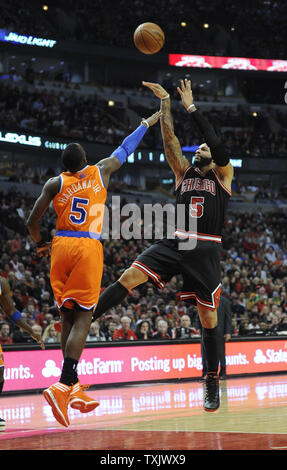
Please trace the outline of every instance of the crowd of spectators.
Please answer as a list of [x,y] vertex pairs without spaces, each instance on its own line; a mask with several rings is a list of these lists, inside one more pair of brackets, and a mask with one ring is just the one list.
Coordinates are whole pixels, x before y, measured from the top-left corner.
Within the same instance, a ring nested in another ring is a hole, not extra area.
[[[287,330],[287,248],[286,215],[280,211],[276,213],[228,213],[224,230],[222,260],[222,292],[229,300],[231,304],[233,328],[233,335],[277,335]],[[49,280],[49,257],[37,258],[36,248],[25,228],[25,220],[33,204],[33,199],[12,191],[5,196],[0,197],[0,236],[1,240],[0,263],[0,274],[9,280],[15,305],[23,314],[30,325],[42,333],[46,343],[59,342],[59,335],[54,327],[54,322],[60,318],[55,304]],[[190,338],[199,336],[197,308],[194,304],[181,301],[179,296],[182,286],[181,276],[176,276],[159,291],[151,281],[134,289],[122,303],[104,314],[101,318],[92,323],[87,341],[110,341]],[[104,252],[104,266],[102,280],[102,290],[119,278],[122,273],[132,262],[153,240],[111,240],[103,240]],[[0,344],[33,343],[32,339],[23,331],[12,325],[2,311],[0,315]],[[54,235],[55,219],[54,211],[51,207],[43,219],[43,234],[49,238]],[[11,212],[17,213],[19,232],[12,232],[4,223]],[[21,208],[22,219],[16,209]]]
[[[243,157],[266,158],[283,158],[287,156],[287,133],[285,128],[279,124],[276,132],[273,131],[270,126],[267,112],[253,112],[246,106],[237,106],[235,110],[227,106],[222,109],[213,108],[203,112],[206,117],[213,125],[217,133],[230,151],[230,155],[235,157],[239,156]],[[181,107],[175,108],[173,110],[174,129],[182,145],[194,145],[202,143],[202,137],[197,128],[193,126],[190,119],[186,119],[186,115]],[[280,120],[282,118],[280,113]]]
[[[2,129],[27,132],[82,141],[103,143],[117,146],[120,140],[132,130],[125,109],[119,110],[117,117],[113,116],[113,108],[109,108],[106,101],[99,100],[96,94],[90,95],[79,95],[73,91],[64,94],[60,91],[36,88],[30,89],[5,82],[0,84],[0,125]],[[234,109],[227,106],[204,111],[205,115],[215,127],[217,133],[221,135],[232,156],[265,158],[267,157],[287,157],[287,133],[283,126],[283,115],[278,112],[278,124],[276,132],[270,128],[267,112],[252,113],[248,106],[238,106]],[[175,131],[182,145],[194,145],[202,143],[202,138],[196,127],[192,126],[191,120],[186,118],[186,113],[183,107],[174,105],[173,114]],[[162,149],[162,138],[159,126],[153,126],[139,147]],[[149,116],[154,110],[142,107],[134,108],[140,116]]]
[[[168,52],[247,57],[270,58],[285,59],[284,39],[286,20],[285,1],[252,1],[242,0],[238,8],[238,2],[222,0],[207,2],[196,0],[192,2],[184,2],[177,0],[158,0],[156,3],[150,0],[118,0],[109,8],[109,1],[99,0],[81,0],[50,0],[47,4],[48,8],[43,9],[43,3],[32,1],[24,4],[19,0],[1,0],[1,27],[24,34],[33,34],[39,37],[53,37],[54,39],[79,40],[106,46],[134,47],[132,38],[133,32],[139,24],[151,21],[160,25],[166,33],[166,48]],[[186,22],[185,28],[180,24]]]
[[10,83],[5,82],[0,84],[0,124],[2,129],[15,130],[20,130],[49,136],[66,138],[91,142],[98,142],[108,144],[113,144],[119,140],[125,133],[119,123],[115,124],[115,120],[110,115],[107,109],[107,104],[104,105],[99,103],[96,95],[88,96],[79,96],[73,92],[68,95],[53,90],[20,88]]

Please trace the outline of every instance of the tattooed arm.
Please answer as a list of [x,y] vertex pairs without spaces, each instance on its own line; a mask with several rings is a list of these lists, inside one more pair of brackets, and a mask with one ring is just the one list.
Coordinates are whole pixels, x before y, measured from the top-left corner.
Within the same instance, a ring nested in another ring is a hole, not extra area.
[[163,140],[165,155],[170,167],[174,173],[176,179],[175,183],[176,187],[182,178],[186,170],[190,165],[189,161],[183,156],[180,143],[174,132],[173,122],[171,112],[171,104],[169,96],[165,89],[159,84],[147,82],[141,82],[146,86],[152,90],[157,97],[161,99],[161,109],[162,115],[160,119],[161,129]]

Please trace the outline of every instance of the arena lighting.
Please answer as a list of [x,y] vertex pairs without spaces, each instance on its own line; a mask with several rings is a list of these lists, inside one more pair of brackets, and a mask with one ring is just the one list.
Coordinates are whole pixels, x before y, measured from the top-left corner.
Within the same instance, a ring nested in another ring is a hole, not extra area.
[[52,48],[56,45],[57,41],[56,40],[37,37],[30,35],[26,35],[20,34],[13,32],[7,32],[2,30],[0,34],[0,41],[6,42],[10,42],[16,44],[28,45],[33,46]]
[[244,58],[242,57],[223,57],[213,56],[197,55],[175,54],[169,54],[169,65],[173,66],[182,67],[207,68],[210,69],[235,70],[267,71],[270,72],[287,72],[287,60],[271,59]]
[[186,146],[182,147],[182,151],[190,152],[194,152],[198,149],[199,145],[196,145],[192,146]]

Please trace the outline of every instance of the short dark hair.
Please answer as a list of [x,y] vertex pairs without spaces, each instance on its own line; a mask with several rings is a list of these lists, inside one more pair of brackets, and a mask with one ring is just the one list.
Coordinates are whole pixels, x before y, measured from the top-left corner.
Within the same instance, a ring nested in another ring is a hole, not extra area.
[[83,148],[80,144],[76,143],[69,143],[65,149],[62,153],[61,157],[62,163],[65,168],[66,169],[72,172],[76,172],[77,171],[81,168],[81,164],[85,162],[86,160],[86,156],[85,152]]

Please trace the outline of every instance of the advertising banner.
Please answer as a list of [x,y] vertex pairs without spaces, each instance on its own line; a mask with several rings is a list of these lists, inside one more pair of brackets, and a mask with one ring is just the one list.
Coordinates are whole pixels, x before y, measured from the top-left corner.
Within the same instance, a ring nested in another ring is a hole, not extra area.
[[16,44],[26,45],[33,46],[48,48],[52,48],[56,45],[57,41],[53,39],[45,38],[38,37],[27,34],[20,34],[15,32],[9,31],[3,30],[5,29],[0,29],[0,41],[5,42]]
[[287,60],[269,59],[246,58],[238,57],[225,57],[198,55],[174,54],[169,54],[169,65],[181,67],[190,67],[214,69],[233,70],[249,70],[258,71],[281,72],[287,72]]
[[[200,343],[180,344],[149,345],[140,345],[108,347],[86,347],[78,364],[78,375],[82,384],[99,385],[148,381],[195,378],[201,377],[202,371],[202,364]],[[62,361],[62,354],[60,349],[42,350],[4,351],[4,357],[5,369],[4,374],[5,380],[4,391],[43,389],[58,381],[61,373]],[[231,375],[276,372],[287,372],[287,339],[283,340],[231,342],[226,344],[227,374]]]

